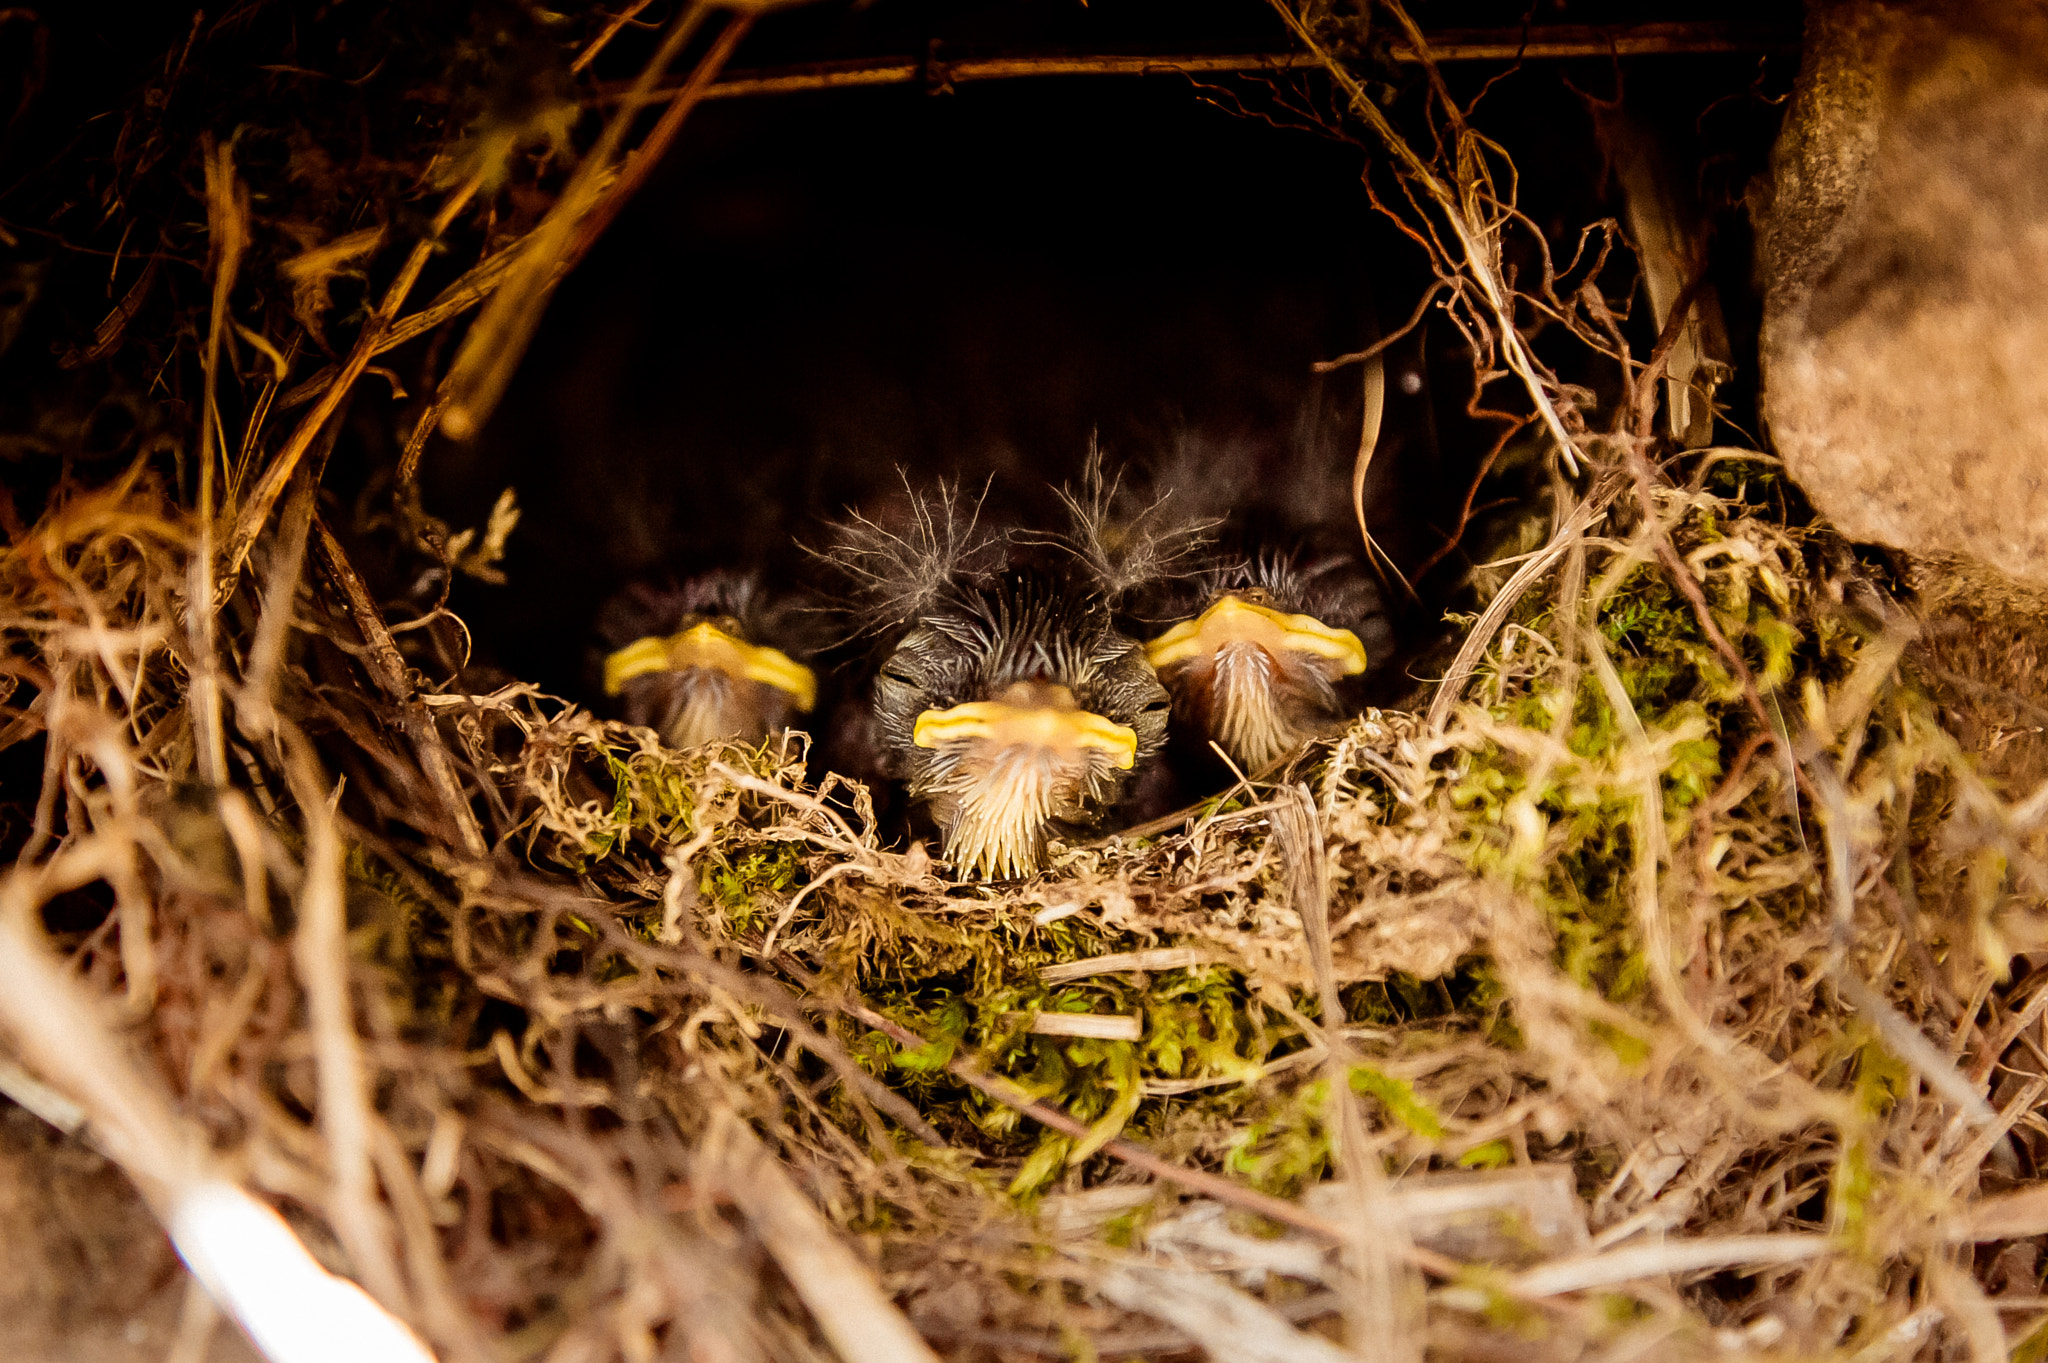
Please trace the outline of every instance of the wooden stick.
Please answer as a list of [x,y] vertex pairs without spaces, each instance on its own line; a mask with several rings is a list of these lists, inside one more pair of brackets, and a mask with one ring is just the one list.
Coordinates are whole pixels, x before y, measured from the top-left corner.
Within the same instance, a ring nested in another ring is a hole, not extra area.
[[220,581],[215,594],[215,605],[225,601],[271,511],[307,451],[369,363],[381,338],[386,334],[440,238],[481,185],[474,176],[451,193],[430,228],[428,235],[417,243],[376,310],[365,323],[350,354],[314,407],[300,422],[256,484],[241,509],[223,551]]
[[378,687],[397,706],[400,720],[426,775],[450,818],[455,822],[467,852],[482,857],[488,850],[475,814],[463,792],[450,757],[429,712],[410,686],[403,660],[366,587],[349,562],[339,541],[316,515],[317,544],[327,573],[340,589],[367,649],[363,657]]
[[[948,60],[890,57],[735,71],[709,88],[704,98],[724,99],[836,89],[927,83],[937,86],[968,81],[1021,78],[1282,72],[1318,68],[1322,61],[1308,52],[1213,54],[1052,54]],[[1705,22],[1607,25],[1547,25],[1521,29],[1447,30],[1430,36],[1430,53],[1437,62],[1556,60],[1694,54],[1740,54],[1797,50],[1800,36],[1796,25]],[[1397,45],[1390,54],[1397,63],[1419,62],[1414,49]],[[669,99],[677,93],[674,87],[652,91],[650,99]]]

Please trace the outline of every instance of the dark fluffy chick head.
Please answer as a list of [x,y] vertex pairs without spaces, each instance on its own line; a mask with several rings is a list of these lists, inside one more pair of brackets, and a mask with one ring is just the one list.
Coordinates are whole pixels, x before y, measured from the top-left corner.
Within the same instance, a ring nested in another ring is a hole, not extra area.
[[1346,716],[1342,684],[1367,672],[1371,649],[1384,649],[1390,634],[1377,587],[1354,560],[1334,556],[1311,560],[1294,553],[1264,549],[1236,558],[1220,558],[1169,588],[1166,597],[1178,608],[1163,612],[1174,622],[1148,641],[1146,655],[1171,693],[1176,716],[1248,771],[1263,768],[1307,740],[1340,727]]
[[1114,627],[1108,604],[1092,586],[1065,572],[1009,569],[959,577],[924,604],[881,666],[874,691],[877,734],[913,798],[925,804],[944,833],[946,857],[964,874],[988,878],[1027,877],[1042,868],[1049,837],[1094,829],[1114,806],[1134,772],[1152,759],[1164,741],[1169,702],[1140,644]]
[[602,660],[602,688],[628,722],[652,727],[670,747],[686,747],[720,740],[758,743],[772,733],[793,726],[816,706],[817,686],[813,671],[798,658],[809,655],[802,605],[786,595],[770,591],[756,574],[718,569],[690,578],[679,586],[634,585],[609,602],[599,618],[598,633],[607,651]]

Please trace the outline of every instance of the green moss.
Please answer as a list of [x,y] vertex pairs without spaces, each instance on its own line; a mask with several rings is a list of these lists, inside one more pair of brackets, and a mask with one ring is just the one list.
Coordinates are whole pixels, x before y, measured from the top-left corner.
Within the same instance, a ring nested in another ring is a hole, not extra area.
[[1651,1051],[1650,1042],[1624,1029],[1603,1021],[1595,1021],[1588,1025],[1590,1033],[1611,1051],[1626,1066],[1632,1069],[1641,1067],[1648,1061]]
[[1853,1138],[1845,1141],[1834,1171],[1829,1201],[1832,1222],[1845,1241],[1859,1246],[1864,1241],[1868,1218],[1868,1210],[1876,1185],[1876,1178],[1869,1152],[1861,1139]]
[[1328,1133],[1322,1117],[1329,1095],[1328,1082],[1319,1078],[1302,1085],[1267,1115],[1243,1125],[1232,1141],[1225,1158],[1226,1169],[1263,1191],[1286,1197],[1297,1196],[1302,1188],[1320,1179],[1328,1165],[1331,1153]]
[[1442,1140],[1444,1130],[1440,1117],[1426,1101],[1419,1097],[1408,1083],[1367,1066],[1353,1066],[1348,1077],[1353,1092],[1374,1097],[1391,1117],[1413,1133],[1431,1141]]
[[727,928],[735,933],[754,934],[763,931],[773,919],[774,909],[761,898],[765,894],[785,896],[793,892],[803,871],[800,849],[793,843],[768,843],[747,850],[735,859],[711,858],[700,876],[700,892],[721,909]]
[[2048,1319],[2044,1319],[2013,1346],[2009,1354],[2009,1363],[2043,1363],[2048,1360]]
[[1506,1167],[1513,1162],[1513,1149],[1507,1140],[1497,1139],[1486,1142],[1467,1151],[1456,1159],[1457,1166],[1468,1168],[1493,1169]]

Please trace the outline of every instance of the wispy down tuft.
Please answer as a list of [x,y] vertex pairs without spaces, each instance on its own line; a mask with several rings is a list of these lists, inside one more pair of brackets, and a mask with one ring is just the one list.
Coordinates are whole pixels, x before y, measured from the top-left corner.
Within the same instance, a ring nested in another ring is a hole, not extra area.
[[1011,537],[1010,532],[990,529],[979,522],[987,485],[968,503],[958,483],[939,482],[929,493],[912,487],[905,476],[903,495],[872,515],[855,512],[835,527],[828,549],[821,554],[849,583],[845,607],[857,635],[880,633],[927,613],[961,586],[983,580],[1001,569]]
[[1102,591],[1114,602],[1140,587],[1184,570],[1211,541],[1219,520],[1197,514],[1170,486],[1149,499],[1124,485],[1122,470],[1107,478],[1099,444],[1092,441],[1079,488],[1063,487],[1059,494],[1069,514],[1068,547],[1080,558]]

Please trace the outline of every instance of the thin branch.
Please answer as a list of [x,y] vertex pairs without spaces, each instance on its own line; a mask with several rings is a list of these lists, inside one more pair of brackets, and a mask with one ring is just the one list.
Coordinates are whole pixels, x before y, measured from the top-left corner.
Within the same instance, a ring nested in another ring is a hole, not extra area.
[[[719,99],[920,83],[938,77],[951,84],[996,79],[1250,72],[1269,73],[1321,68],[1321,60],[1312,54],[1290,52],[1219,54],[1045,54],[940,61],[911,57],[890,57],[735,71],[712,86],[706,97]],[[1429,35],[1429,54],[1437,62],[1517,62],[1535,60],[1796,51],[1799,36],[1795,25],[1710,22],[1601,25],[1547,25],[1536,28],[1440,31]],[[1396,62],[1412,64],[1423,60],[1413,47],[1397,43],[1389,53]],[[672,98],[673,90],[656,90],[650,98]]]

